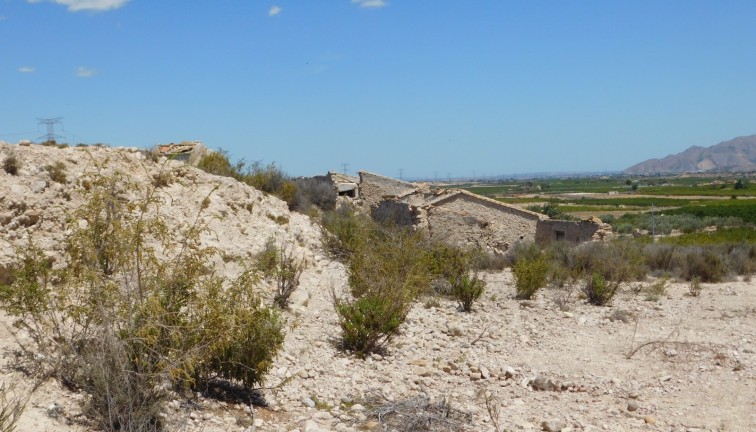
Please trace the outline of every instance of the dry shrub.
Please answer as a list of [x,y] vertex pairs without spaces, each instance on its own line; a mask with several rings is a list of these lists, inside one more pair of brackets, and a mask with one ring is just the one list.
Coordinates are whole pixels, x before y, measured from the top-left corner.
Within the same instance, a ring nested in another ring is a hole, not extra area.
[[273,300],[274,304],[283,309],[288,308],[289,298],[299,285],[301,275],[305,268],[305,263],[304,258],[296,259],[293,253],[293,248],[285,245],[277,246],[273,240],[269,240],[266,245],[263,251],[256,255],[255,260],[255,268],[262,273],[264,277],[275,281],[277,290]]
[[708,248],[701,248],[696,247],[687,249],[684,265],[680,276],[685,280],[689,281],[696,277],[703,282],[714,283],[722,281],[727,273],[726,263],[722,256],[716,251]]
[[191,388],[213,377],[230,379],[250,387],[261,383],[283,341],[282,324],[275,311],[264,307],[256,293],[258,280],[248,271],[232,281],[213,274],[209,266],[216,251],[201,246],[199,240],[203,227],[194,225],[181,233],[172,232],[157,215],[160,203],[155,197],[154,187],[142,188],[117,174],[112,177],[93,177],[88,202],[74,213],[72,221],[87,220],[86,230],[73,223],[72,234],[61,249],[66,252],[65,268],[52,268],[42,253],[32,244],[20,251],[13,284],[2,289],[3,308],[16,317],[15,328],[28,333],[33,342],[20,347],[25,361],[31,368],[49,376],[55,376],[68,386],[81,389],[91,396],[84,411],[105,430],[155,431],[163,428],[158,413],[168,387]]
[[296,193],[291,208],[294,210],[304,214],[308,213],[313,205],[324,211],[330,211],[335,209],[336,203],[337,193],[330,181],[324,177],[311,177],[309,178],[300,178],[295,180],[296,186]]
[[3,382],[0,386],[0,432],[15,432],[19,420],[25,409],[32,392],[30,392],[25,395],[18,395],[15,383],[8,385]]
[[504,255],[500,255],[487,252],[481,249],[475,249],[471,251],[471,260],[470,265],[472,269],[483,271],[500,271],[505,269],[508,265],[509,259]]
[[13,152],[9,153],[3,161],[3,168],[6,173],[12,175],[17,175],[21,167],[21,162],[17,155]]
[[701,295],[702,291],[702,287],[700,279],[696,277],[694,277],[690,282],[689,287],[689,291],[690,295],[694,297],[698,297]]
[[727,254],[728,268],[737,275],[748,277],[756,271],[756,245],[744,243],[732,245],[728,247],[729,250]]
[[653,243],[648,245],[644,248],[645,262],[651,272],[656,272],[669,273],[675,271],[677,265],[675,257],[675,246],[664,244]]
[[152,182],[153,186],[157,188],[166,187],[170,185],[173,181],[173,176],[171,172],[162,169],[157,173],[152,175]]
[[645,287],[646,296],[645,300],[650,301],[658,301],[662,296],[666,295],[666,289],[668,280],[665,278],[661,278],[653,283]]
[[419,396],[397,401],[390,401],[385,398],[373,396],[365,402],[366,406],[374,407],[368,411],[369,417],[376,419],[380,425],[382,430],[388,430],[400,432],[422,431],[433,432],[463,432],[472,431],[472,414],[453,408],[447,397],[436,402],[425,396]]
[[506,258],[509,265],[513,267],[520,259],[528,259],[533,260],[541,255],[541,250],[539,246],[532,242],[516,242],[508,252]]
[[561,310],[566,312],[569,308],[569,303],[574,292],[574,285],[575,281],[573,276],[569,269],[557,261],[552,261],[550,270],[548,276],[548,283],[551,293],[551,301]]
[[52,181],[63,184],[67,183],[66,167],[64,162],[58,161],[53,164],[48,165],[44,168],[49,174]]
[[576,261],[584,276],[583,292],[589,303],[600,306],[608,304],[617,292],[622,283],[640,279],[645,277],[646,268],[643,262],[643,254],[640,245],[627,241],[618,241],[607,244],[603,243],[588,243],[575,249],[579,252]]

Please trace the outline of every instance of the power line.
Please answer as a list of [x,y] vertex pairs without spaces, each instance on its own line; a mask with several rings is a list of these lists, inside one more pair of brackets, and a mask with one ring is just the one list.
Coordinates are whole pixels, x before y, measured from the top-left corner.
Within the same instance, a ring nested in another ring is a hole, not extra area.
[[52,142],[56,140],[56,138],[63,138],[60,136],[55,134],[54,128],[56,124],[61,124],[63,117],[59,117],[55,118],[38,118],[39,123],[37,124],[42,124],[46,125],[47,129],[47,134],[38,139],[46,139],[46,142]]

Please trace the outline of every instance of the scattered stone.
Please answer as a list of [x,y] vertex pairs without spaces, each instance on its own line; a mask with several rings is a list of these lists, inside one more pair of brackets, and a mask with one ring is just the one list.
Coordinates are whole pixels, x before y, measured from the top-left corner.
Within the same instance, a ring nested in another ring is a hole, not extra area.
[[652,425],[656,423],[656,421],[655,417],[651,415],[648,415],[644,417],[644,421],[647,425],[648,424]]
[[312,399],[308,397],[304,397],[301,401],[304,405],[310,408],[315,408],[316,404],[315,403]]
[[304,425],[304,432],[322,432],[322,429],[321,429],[319,424],[313,420],[307,420]]
[[627,410],[632,412],[637,410],[639,409],[639,405],[637,401],[635,400],[629,400],[627,406]]
[[329,420],[333,418],[333,417],[329,412],[325,411],[318,411],[313,417],[314,419],[319,420]]
[[414,374],[419,376],[424,377],[430,376],[431,372],[428,368],[419,366],[414,368]]
[[480,374],[482,379],[489,379],[491,376],[490,372],[486,367],[482,366],[478,369],[480,369]]
[[40,193],[44,191],[44,190],[47,186],[47,182],[43,180],[35,181],[32,185],[32,191],[35,193]]
[[546,432],[559,432],[566,427],[565,423],[557,419],[545,421],[541,423],[542,430]]
[[410,366],[411,365],[422,367],[428,367],[429,364],[427,360],[423,359],[416,359],[409,362]]
[[537,376],[532,382],[532,386],[535,390],[544,391],[549,391],[555,389],[554,383],[550,380],[540,376]]

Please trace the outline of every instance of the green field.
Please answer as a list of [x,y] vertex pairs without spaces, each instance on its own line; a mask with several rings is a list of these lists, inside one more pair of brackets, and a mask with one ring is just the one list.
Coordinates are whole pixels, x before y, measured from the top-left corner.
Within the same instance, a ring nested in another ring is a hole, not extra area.
[[[581,178],[510,180],[496,184],[460,185],[463,189],[493,198],[506,203],[515,204],[548,214],[553,218],[563,219],[592,215],[605,218],[618,233],[627,234],[637,229],[664,235],[663,241],[681,244],[694,244],[729,243],[741,241],[756,242],[756,199],[748,199],[756,194],[756,181],[748,181],[736,176],[632,178],[618,176]],[[669,236],[673,231],[685,233],[680,236]],[[718,227],[717,231],[703,230],[712,226]]]
[[741,219],[744,223],[756,224],[756,200],[723,200],[725,201],[707,202],[706,204],[690,205],[666,211],[665,214],[675,215],[684,214],[693,215],[699,217],[735,217]]
[[714,197],[747,196],[756,196],[756,185],[750,184],[745,180],[745,188],[736,189],[736,182],[741,179],[735,176],[727,177],[667,177],[634,179],[629,177],[618,176],[614,177],[591,177],[581,178],[514,180],[510,180],[497,183],[475,184],[463,184],[454,186],[485,196],[505,198],[512,195],[525,193],[546,195],[568,193],[606,193],[610,192],[666,196],[710,196]]
[[749,227],[742,227],[738,228],[730,228],[720,229],[710,232],[699,232],[670,237],[662,237],[659,241],[663,243],[685,246],[719,244],[728,243],[735,244],[744,242],[752,244],[756,243],[756,229]]

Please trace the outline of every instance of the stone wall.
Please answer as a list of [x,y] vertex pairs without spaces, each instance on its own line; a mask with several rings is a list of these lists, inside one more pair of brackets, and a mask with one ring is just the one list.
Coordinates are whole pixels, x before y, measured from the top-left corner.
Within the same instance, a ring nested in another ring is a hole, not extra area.
[[457,193],[434,203],[428,206],[426,215],[429,232],[433,238],[461,247],[478,247],[495,254],[503,254],[517,241],[534,241],[538,222],[541,217],[535,213],[512,207],[495,201],[465,193]]
[[376,208],[372,209],[371,214],[372,219],[382,223],[390,223],[404,227],[411,227],[417,225],[416,208],[407,203],[393,200],[384,200]]
[[361,171],[360,173],[359,194],[365,206],[370,209],[376,208],[384,199],[384,197],[401,197],[417,190],[417,186],[412,183],[390,178],[367,172]]
[[597,232],[602,228],[601,224],[590,221],[571,221],[549,220],[542,220],[538,222],[537,226],[535,239],[537,243],[544,245],[557,241],[564,241],[574,243],[578,243],[592,241]]

